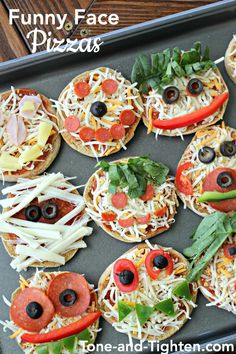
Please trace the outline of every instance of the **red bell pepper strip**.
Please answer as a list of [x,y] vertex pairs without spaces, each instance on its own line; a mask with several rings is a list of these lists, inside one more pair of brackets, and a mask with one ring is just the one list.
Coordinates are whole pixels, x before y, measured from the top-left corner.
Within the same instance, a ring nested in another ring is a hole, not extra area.
[[24,342],[33,343],[44,343],[57,341],[66,337],[72,336],[81,332],[86,329],[91,325],[101,316],[101,312],[97,311],[99,312],[92,312],[81,318],[81,319],[66,326],[49,332],[47,333],[26,333],[21,336],[21,340]]
[[[148,253],[145,259],[145,266],[150,277],[154,280],[156,280],[161,272],[163,270],[166,272],[166,275],[170,275],[173,271],[173,262],[171,256],[170,257],[169,253],[165,252],[161,249],[157,250],[153,250]],[[168,264],[165,268],[161,270],[162,269],[155,269],[154,266],[153,262],[155,257],[161,255],[167,258]]]
[[175,182],[176,186],[179,191],[180,192],[186,195],[192,195],[193,193],[192,183],[191,182],[189,178],[181,173],[193,166],[191,162],[187,162],[185,163],[184,163],[179,166],[178,167],[176,173]]
[[167,120],[157,119],[153,121],[153,126],[160,129],[167,130],[171,130],[175,129],[189,126],[202,121],[203,120],[216,112],[224,103],[229,97],[229,93],[225,91],[225,93],[215,97],[209,105],[205,107],[203,107],[191,113],[185,114],[185,115]]

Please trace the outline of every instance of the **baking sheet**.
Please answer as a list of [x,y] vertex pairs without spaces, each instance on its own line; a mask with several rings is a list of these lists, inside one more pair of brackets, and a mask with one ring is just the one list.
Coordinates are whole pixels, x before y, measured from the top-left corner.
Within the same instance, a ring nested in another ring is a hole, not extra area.
[[[184,49],[190,48],[194,41],[200,40],[204,44],[209,45],[212,59],[217,59],[223,56],[229,41],[235,32],[236,16],[236,1],[230,0],[219,3],[203,8],[138,25],[103,36],[105,42],[101,49],[100,53],[73,54],[54,54],[42,53],[6,63],[0,64],[0,91],[7,89],[12,85],[19,87],[31,87],[52,98],[56,99],[63,88],[73,77],[84,71],[100,66],[108,66],[120,71],[125,77],[130,78],[132,65],[136,56],[144,52],[150,53],[162,50],[168,47],[178,46]],[[199,294],[198,301],[198,306],[192,314],[192,319],[175,335],[171,339],[175,342],[199,343],[203,346],[208,342],[223,343],[227,342],[236,343],[236,323],[234,315],[213,307],[205,307],[207,301]],[[78,252],[74,259],[60,269],[84,273],[89,281],[96,285],[100,276],[106,267],[124,252],[131,248],[132,244],[123,243],[105,234],[104,231],[91,222],[94,229],[93,235],[86,238],[88,248]],[[106,159],[110,161],[114,159],[137,155],[148,155],[152,158],[168,165],[173,175],[181,155],[193,136],[185,137],[184,141],[178,138],[159,137],[156,142],[154,134],[147,136],[145,126],[141,122],[136,131],[135,137],[128,145],[128,149]],[[94,171],[96,161],[91,158],[81,155],[63,143],[57,158],[47,172],[54,172],[61,171],[67,176],[77,176],[76,184],[85,184],[87,180]],[[190,244],[189,237],[202,219],[189,210],[184,210],[181,202],[175,223],[170,230],[151,239],[151,242],[159,243],[164,246],[170,246],[180,251]],[[6,253],[2,245],[0,245],[0,316],[1,320],[9,318],[9,310],[1,298],[2,293],[9,299],[12,291],[18,286],[18,274],[10,268],[10,258]],[[227,124],[236,128],[236,91],[234,85],[227,76],[223,62],[219,66],[230,91],[230,99],[224,119]],[[128,343],[128,337],[115,331],[107,322],[101,319],[102,332],[98,334],[97,343],[111,343],[114,347],[121,343]],[[15,341],[8,339],[9,333],[0,332],[0,354],[21,353]],[[31,269],[21,274],[27,279],[35,270]],[[113,348],[112,353],[119,353]],[[151,352],[147,347],[145,353]]]

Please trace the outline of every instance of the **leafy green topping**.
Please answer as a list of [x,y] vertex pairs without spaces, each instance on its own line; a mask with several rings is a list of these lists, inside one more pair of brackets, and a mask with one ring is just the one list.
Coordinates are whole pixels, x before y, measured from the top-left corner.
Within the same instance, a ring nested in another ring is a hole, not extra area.
[[130,306],[123,302],[122,301],[118,301],[118,320],[121,321],[131,313],[134,309],[132,306]]
[[226,213],[216,212],[205,217],[200,224],[195,232],[192,237],[193,241],[192,245],[184,250],[184,255],[189,258],[190,258],[191,262],[189,270],[189,273],[187,277],[187,281],[191,282],[195,281],[199,279],[202,273],[216,253],[228,237],[231,234],[236,232],[236,214],[235,212],[231,218]]
[[116,193],[118,187],[122,189],[128,186],[128,193],[129,197],[133,198],[137,198],[141,196],[145,193],[146,189],[147,183],[152,183],[155,185],[160,185],[164,183],[169,172],[168,167],[161,163],[156,162],[147,157],[139,157],[135,158],[131,158],[126,162],[111,163],[104,161],[99,162],[97,166],[101,168],[109,174],[109,179],[110,183],[108,192],[112,194]]
[[135,307],[138,319],[141,326],[149,319],[152,314],[154,310],[154,308],[149,306],[138,304],[137,303]]
[[179,77],[188,76],[194,73],[198,73],[215,67],[214,63],[209,56],[209,48],[207,47],[202,51],[200,42],[196,42],[190,50],[186,51],[181,51],[180,48],[176,47],[171,51],[169,48],[164,50],[163,52],[147,55],[143,54],[137,57],[132,69],[131,78],[133,82],[137,82],[139,90],[143,93],[148,93],[150,87],[162,93],[163,87],[171,83],[175,77]]
[[187,300],[191,300],[192,298],[189,286],[189,283],[185,280],[173,288],[172,293],[178,297],[181,297]]
[[174,309],[174,304],[172,299],[170,298],[167,299],[162,301],[161,301],[154,306],[154,309],[164,313],[165,314],[171,317],[172,317],[176,315],[176,313]]
[[68,350],[70,354],[76,354],[78,340],[90,342],[91,338],[91,337],[90,333],[88,329],[86,329],[77,335],[71,336],[55,342],[46,343],[42,345],[36,346],[35,350],[37,354],[60,354],[63,348],[67,349]]

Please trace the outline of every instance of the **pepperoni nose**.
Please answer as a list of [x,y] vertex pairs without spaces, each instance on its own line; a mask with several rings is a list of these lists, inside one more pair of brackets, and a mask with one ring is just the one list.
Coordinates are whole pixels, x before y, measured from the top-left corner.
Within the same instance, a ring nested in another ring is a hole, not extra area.
[[[218,168],[208,174],[205,179],[203,183],[203,192],[211,191],[215,191],[223,193],[231,191],[236,189],[236,170],[229,168]],[[236,198],[232,199],[214,202],[210,202],[208,203],[211,207],[215,209],[223,212],[227,212],[236,210]]]

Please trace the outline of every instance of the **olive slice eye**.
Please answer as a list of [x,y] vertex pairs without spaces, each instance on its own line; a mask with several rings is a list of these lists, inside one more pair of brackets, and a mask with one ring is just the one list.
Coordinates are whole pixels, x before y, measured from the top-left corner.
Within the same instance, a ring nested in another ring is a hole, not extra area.
[[180,93],[178,88],[174,86],[170,86],[166,88],[165,88],[163,92],[162,97],[165,103],[170,104],[174,103],[179,99]]
[[25,214],[26,220],[33,222],[37,222],[41,217],[41,210],[39,206],[35,205],[29,205],[29,206],[25,208]]
[[75,303],[78,299],[77,293],[74,290],[70,289],[66,289],[60,293],[59,297],[60,303],[64,306],[68,307],[74,305]]
[[229,248],[228,251],[230,256],[232,256],[236,255],[236,246],[233,246]]
[[222,188],[226,188],[230,187],[233,183],[233,179],[232,175],[228,172],[222,172],[218,175],[217,180],[217,184]]
[[205,164],[206,164],[210,163],[214,161],[216,155],[214,149],[210,147],[206,146],[199,150],[198,155],[199,161]]
[[131,284],[133,282],[134,278],[134,273],[132,271],[128,270],[123,270],[121,273],[117,274],[119,277],[119,281],[120,279],[121,284],[126,285]]
[[231,157],[235,155],[236,153],[236,143],[235,145],[234,141],[227,141],[223,142],[220,146],[220,151],[223,156],[227,157]]
[[167,267],[168,263],[168,261],[166,257],[162,255],[160,255],[156,256],[153,260],[153,265],[159,269],[163,269]]
[[35,302],[31,302],[27,305],[26,310],[26,312],[28,316],[32,319],[37,319],[41,317],[43,313],[43,309],[41,305],[39,303]]
[[42,216],[46,219],[52,219],[58,216],[58,206],[54,203],[48,203],[44,204],[41,210],[42,212]]
[[190,80],[187,85],[187,90],[190,94],[195,96],[196,94],[196,96],[200,94],[203,90],[203,84],[201,80],[194,78]]

